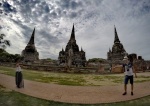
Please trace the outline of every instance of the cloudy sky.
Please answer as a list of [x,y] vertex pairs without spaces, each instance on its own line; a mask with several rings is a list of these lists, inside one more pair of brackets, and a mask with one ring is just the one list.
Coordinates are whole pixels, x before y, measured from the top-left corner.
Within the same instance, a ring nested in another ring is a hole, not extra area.
[[57,59],[59,51],[63,48],[65,49],[67,43],[70,38],[73,22],[75,26],[75,30],[76,40],[80,49],[82,47],[86,54],[87,59],[92,58],[107,58],[107,54],[108,50],[112,47],[114,39],[114,25],[116,26],[119,38],[125,49],[129,53],[137,53],[137,55],[141,55],[145,60],[150,60],[150,6],[150,0],[0,0],[0,33],[4,33],[11,42],[12,46],[6,49],[9,53],[20,54],[27,44],[31,36],[34,27],[36,28],[35,37],[35,45],[40,56],[40,58],[50,58]]

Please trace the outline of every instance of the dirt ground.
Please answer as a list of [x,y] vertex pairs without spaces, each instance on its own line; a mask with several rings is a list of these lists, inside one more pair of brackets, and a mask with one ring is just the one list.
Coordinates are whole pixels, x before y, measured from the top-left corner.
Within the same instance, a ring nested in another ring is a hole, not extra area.
[[[123,84],[122,84],[115,86],[108,85],[104,86],[68,86],[64,85],[50,84],[32,81],[26,80],[24,80],[25,87],[20,89],[16,88],[15,83],[15,78],[7,75],[1,74],[0,75],[0,85],[1,85],[12,90],[31,96],[48,100],[52,100],[61,102],[74,103],[88,104],[103,103],[108,103],[124,101],[135,99],[146,96],[150,95],[150,81],[147,82],[137,83],[134,85],[134,94],[132,97],[130,94],[129,84],[128,86],[128,92],[126,96],[124,96],[122,95],[123,91]],[[148,75],[145,73],[143,74],[139,74],[142,75]]]

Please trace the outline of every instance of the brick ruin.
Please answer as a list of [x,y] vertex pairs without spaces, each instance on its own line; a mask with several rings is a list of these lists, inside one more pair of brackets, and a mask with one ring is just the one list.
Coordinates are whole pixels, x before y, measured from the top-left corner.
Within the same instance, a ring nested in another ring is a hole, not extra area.
[[35,27],[33,31],[33,32],[29,41],[27,45],[23,51],[22,52],[21,56],[23,56],[24,60],[23,58],[23,62],[33,62],[39,60],[39,54],[36,49],[34,42],[35,31]]
[[66,46],[65,51],[62,47],[62,49],[59,53],[58,59],[59,63],[59,65],[64,64],[68,64],[69,60],[71,63],[70,62],[71,66],[85,66],[86,62],[85,51],[83,51],[82,46],[80,51],[79,48],[76,42],[75,35],[75,29],[73,24],[73,26],[71,36]]

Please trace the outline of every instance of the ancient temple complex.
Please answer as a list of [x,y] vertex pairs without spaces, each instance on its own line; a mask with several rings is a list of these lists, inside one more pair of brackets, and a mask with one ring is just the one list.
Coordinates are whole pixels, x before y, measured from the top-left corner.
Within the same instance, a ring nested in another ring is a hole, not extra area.
[[33,62],[39,60],[39,54],[36,49],[34,42],[35,28],[34,28],[33,32],[29,41],[27,45],[23,51],[22,50],[22,55],[24,58],[24,62]]
[[107,59],[113,62],[114,61],[123,60],[124,56],[127,55],[127,54],[122,44],[122,42],[121,44],[117,33],[116,27],[114,25],[114,36],[115,34],[114,43],[112,49],[113,50],[109,49],[109,52],[107,54]]
[[85,54],[85,53],[81,47],[81,50],[79,50],[79,48],[77,44],[76,45],[75,33],[75,29],[73,24],[73,26],[71,36],[69,41],[66,46],[65,51],[63,48],[62,51],[59,52],[59,58],[58,56],[59,64],[68,64],[69,60],[71,63],[71,65],[77,66],[81,65],[79,66],[85,66],[86,59]]

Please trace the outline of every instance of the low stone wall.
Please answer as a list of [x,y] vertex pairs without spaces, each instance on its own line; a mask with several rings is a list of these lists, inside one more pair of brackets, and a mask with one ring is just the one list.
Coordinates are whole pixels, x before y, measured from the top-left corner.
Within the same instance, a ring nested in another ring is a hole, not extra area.
[[[149,70],[147,69],[145,64],[141,62],[137,62],[133,64],[134,68],[135,71],[138,72],[144,72]],[[110,70],[114,73],[120,73],[124,72],[124,70],[122,66],[120,65],[122,64],[112,64],[112,70]]]
[[[20,64],[21,68],[26,69],[34,70],[39,71],[47,71],[52,72],[50,71],[55,72],[67,72],[82,73],[93,73],[97,72],[97,69],[99,68],[95,67],[72,67],[70,68],[62,66],[48,65],[37,65],[33,64],[35,65],[24,64]],[[16,65],[15,63],[2,63],[0,64],[1,66],[14,67],[15,69]]]
[[[100,65],[97,67],[72,67],[70,68],[62,66],[50,65],[37,65],[33,64],[35,65],[20,64],[21,66],[21,68],[26,69],[34,70],[39,71],[59,72],[66,72],[81,73],[95,73],[99,74],[103,73],[101,74],[106,73],[120,73],[124,72],[122,67],[116,67],[114,66],[117,66],[116,64],[112,64],[112,67],[110,70],[110,66],[108,64],[104,64]],[[1,66],[14,67],[15,69],[16,65],[15,63],[14,63],[0,63]],[[144,71],[148,71],[143,67],[141,67],[138,65],[133,66],[135,67],[136,72]],[[115,67],[116,68],[112,68],[114,67]]]
[[14,63],[0,63],[1,66],[14,67],[16,67],[16,64]]
[[114,67],[116,68],[112,68],[111,72],[114,73],[123,73],[123,67]]

